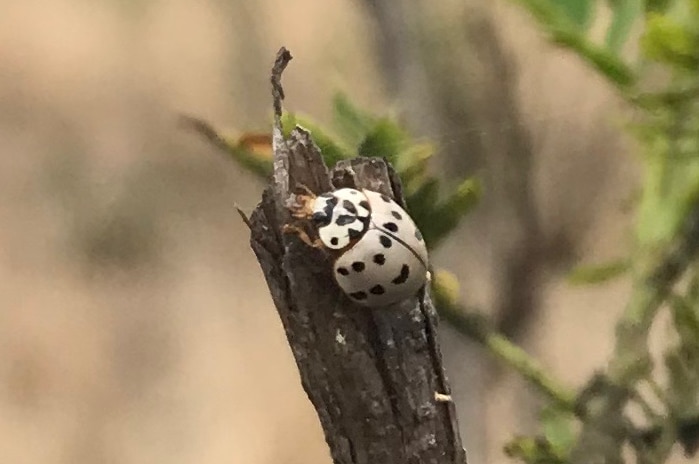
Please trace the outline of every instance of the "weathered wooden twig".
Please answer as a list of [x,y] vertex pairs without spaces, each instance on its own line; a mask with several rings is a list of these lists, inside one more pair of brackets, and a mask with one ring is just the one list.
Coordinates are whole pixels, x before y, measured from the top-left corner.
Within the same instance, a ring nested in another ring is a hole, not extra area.
[[391,195],[402,204],[400,181],[390,165],[378,158],[358,158],[341,162],[329,172],[309,133],[298,127],[285,139],[280,122],[283,94],[280,81],[282,72],[292,57],[284,47],[278,53],[272,74],[275,120],[273,131],[274,173],[260,203],[250,217],[251,245],[259,261],[297,364],[303,386],[318,415],[335,464],[464,464],[466,459],[459,434],[454,406],[449,397],[450,390],[445,375],[437,339],[437,314],[427,291],[388,310],[360,308],[346,298],[332,280],[329,261],[322,252],[309,247],[292,234],[284,234],[281,229],[289,221],[288,202],[294,189],[302,185],[317,193],[344,186],[366,188]]

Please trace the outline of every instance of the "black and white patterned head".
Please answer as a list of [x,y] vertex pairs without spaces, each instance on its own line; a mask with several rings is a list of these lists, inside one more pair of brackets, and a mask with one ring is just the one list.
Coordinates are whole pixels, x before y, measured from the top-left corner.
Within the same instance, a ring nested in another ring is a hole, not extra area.
[[368,228],[370,213],[369,203],[363,193],[354,189],[345,188],[318,196],[314,202],[312,220],[318,229],[319,236],[324,245],[331,249],[340,250],[361,238]]

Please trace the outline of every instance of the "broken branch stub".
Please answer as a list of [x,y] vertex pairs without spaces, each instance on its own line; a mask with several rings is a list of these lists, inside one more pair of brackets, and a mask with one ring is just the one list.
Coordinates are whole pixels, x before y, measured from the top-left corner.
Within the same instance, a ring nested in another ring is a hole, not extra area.
[[292,56],[283,48],[277,56],[272,78],[275,114],[274,141],[274,173],[261,201],[250,218],[251,244],[260,264],[298,367],[303,387],[317,412],[334,462],[338,464],[464,464],[466,459],[459,435],[454,405],[447,396],[450,392],[445,375],[436,335],[437,317],[428,291],[388,309],[368,309],[357,306],[344,296],[332,278],[330,262],[323,252],[309,247],[293,234],[283,234],[282,229],[290,220],[288,207],[292,192],[301,185],[318,194],[340,187],[366,188],[394,196],[403,205],[399,179],[391,167],[384,160],[376,158],[358,158],[341,162],[329,173],[318,148],[307,131],[297,127],[286,139],[280,126],[282,92],[280,80],[281,73]]

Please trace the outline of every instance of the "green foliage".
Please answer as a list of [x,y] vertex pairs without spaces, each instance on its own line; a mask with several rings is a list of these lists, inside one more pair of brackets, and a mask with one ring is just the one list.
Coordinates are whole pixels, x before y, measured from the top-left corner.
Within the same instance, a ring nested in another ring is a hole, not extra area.
[[632,27],[640,17],[644,9],[644,0],[616,0],[612,5],[612,20],[607,30],[606,39],[606,46],[615,53],[619,53],[626,42],[632,29]]
[[517,437],[505,446],[504,452],[510,457],[517,458],[526,464],[566,464],[566,459],[558,455],[549,442],[540,437],[530,438],[532,437]]
[[229,146],[229,152],[230,156],[250,172],[262,177],[268,175],[272,170],[272,161],[270,157],[260,155],[251,150],[245,145],[237,143],[231,143]]
[[237,139],[219,131],[207,122],[201,119],[189,116],[183,116],[180,121],[184,126],[197,132],[250,172],[261,177],[265,177],[272,171],[271,135],[265,134],[247,133]]
[[642,10],[637,8],[644,3],[640,0],[617,0],[610,3],[613,11],[612,20],[607,29],[607,41],[603,44],[597,44],[586,36],[590,26],[595,20],[595,15],[598,10],[596,0],[511,0],[521,5],[535,18],[540,26],[550,37],[551,41],[573,51],[582,59],[590,64],[601,74],[617,87],[624,89],[634,84],[637,75],[619,54],[621,47],[626,41],[633,25],[640,17]]
[[639,208],[637,236],[641,246],[651,253],[666,246],[673,241],[680,232],[687,216],[696,206],[699,195],[699,91],[699,16],[699,9],[694,0],[692,4],[678,1],[674,8],[664,14],[652,13],[647,15],[646,29],[641,41],[644,55],[648,60],[666,71],[669,77],[667,87],[659,92],[643,94],[641,101],[644,116],[634,129],[643,150],[645,170],[644,187]]
[[[628,258],[594,267],[578,267],[569,276],[570,282],[577,284],[601,283],[630,270],[634,285],[628,305],[618,324],[615,352],[596,395],[604,406],[585,412],[578,406],[569,410],[547,408],[542,416],[543,437],[520,438],[508,446],[507,451],[525,462],[585,462],[599,457],[616,462],[625,438],[634,444],[639,462],[664,462],[677,441],[690,449],[697,432],[687,434],[684,425],[688,416],[695,425],[699,409],[699,269],[693,262],[699,245],[693,225],[699,215],[699,0],[611,0],[607,2],[612,14],[603,44],[599,44],[576,22],[585,2],[591,10],[595,1],[561,2],[550,0],[514,0],[526,8],[553,40],[594,65],[599,74],[625,98],[634,114],[634,123],[629,126],[636,139],[643,170],[632,246]],[[629,393],[627,399],[639,402],[654,431],[651,435],[631,430],[616,442],[595,442],[594,436],[601,424],[628,423],[623,407],[618,407],[618,391],[635,392],[643,382],[653,386],[654,395],[661,401],[663,411],[658,413],[648,406],[638,393]],[[666,343],[662,366],[652,365],[647,339],[650,327],[665,303],[672,310],[675,341]],[[636,66],[629,65],[623,51],[638,25],[643,26]],[[570,423],[572,413],[582,422],[582,431],[574,433]],[[681,276],[689,282],[685,291],[675,291]],[[633,436],[644,436],[647,440],[640,446]],[[666,377],[665,384],[658,384],[654,377]],[[656,375],[660,368],[665,370],[665,376]]]
[[668,405],[671,412],[675,417],[687,417],[699,414],[699,406],[696,401],[699,396],[699,307],[696,303],[699,299],[699,277],[695,274],[684,295],[673,298],[671,304],[674,328],[677,334],[677,341],[665,351],[665,362],[673,389],[669,392]]
[[571,412],[555,407],[547,407],[542,410],[540,419],[543,427],[543,434],[556,456],[562,457],[567,457],[575,441],[575,436],[573,428],[574,424],[574,417]]
[[593,2],[576,0],[557,0],[558,5],[562,11],[577,28],[584,30],[588,28],[592,19],[593,19],[596,6]]
[[555,407],[547,407],[542,410],[540,417],[543,435],[535,437],[517,437],[505,446],[505,451],[508,456],[517,458],[528,464],[563,464],[568,462],[570,451],[575,439],[573,428],[574,418],[570,411],[566,411]]
[[692,11],[686,16],[679,17],[675,15],[655,13],[649,14],[646,25],[646,31],[642,43],[645,54],[648,58],[679,69],[683,69],[689,72],[696,72],[699,62],[699,28],[697,11]]
[[665,12],[674,2],[674,0],[646,0],[646,13],[650,13],[654,12],[661,13]]
[[605,283],[624,274],[629,268],[629,264],[628,260],[624,259],[610,262],[594,266],[579,266],[575,268],[569,273],[568,278],[569,283],[576,285],[584,285]]
[[384,156],[391,164],[396,164],[401,161],[400,156],[408,145],[410,138],[405,131],[394,122],[386,118],[377,121],[364,135],[361,141],[357,147],[357,154],[360,156]]
[[333,121],[338,130],[349,143],[354,146],[359,146],[361,143],[365,134],[369,133],[372,127],[375,123],[375,118],[367,112],[362,111],[351,103],[345,94],[339,93],[333,98]]
[[[426,242],[432,249],[459,225],[460,221],[476,203],[481,190],[476,179],[464,179],[451,191],[445,193],[440,181],[428,173],[428,162],[435,152],[434,145],[414,140],[399,124],[389,117],[377,117],[361,110],[349,102],[346,96],[339,94],[333,100],[333,119],[335,131],[322,127],[307,116],[291,113],[283,113],[282,128],[287,135],[298,125],[310,131],[315,142],[319,147],[328,166],[332,166],[339,161],[356,156],[384,157],[395,167],[403,182],[407,205],[412,217],[423,233]],[[264,136],[259,134],[245,134],[237,141],[221,135],[207,124],[196,121],[200,131],[227,151],[233,159],[258,177],[267,176],[272,171],[271,140],[268,135],[266,149],[259,143],[251,143],[251,140],[260,140]]]

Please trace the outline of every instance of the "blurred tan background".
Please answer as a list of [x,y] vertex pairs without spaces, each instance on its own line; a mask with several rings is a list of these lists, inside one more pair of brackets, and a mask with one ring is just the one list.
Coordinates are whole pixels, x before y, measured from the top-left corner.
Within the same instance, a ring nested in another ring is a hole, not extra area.
[[[377,112],[399,114],[416,135],[432,137],[442,148],[432,168],[449,182],[474,173],[483,179],[487,193],[480,207],[434,255],[436,264],[454,271],[461,278],[464,302],[491,312],[505,330],[572,386],[579,386],[610,352],[614,318],[624,304],[627,288],[623,281],[596,287],[570,287],[564,275],[574,264],[599,262],[622,255],[636,166],[619,136],[623,114],[607,88],[579,61],[547,45],[522,13],[501,1],[484,8],[460,2],[355,1],[133,0],[0,0],[0,463],[186,463],[281,464],[330,462],[315,414],[301,389],[295,366],[234,203],[251,211],[264,186],[177,123],[178,113],[194,114],[236,131],[269,127],[268,71],[276,50],[283,43],[296,57],[285,75],[286,107],[327,121],[332,93],[342,89],[356,103]],[[463,436],[472,462],[507,463],[499,448],[511,434],[535,432],[536,398],[512,375],[497,369],[480,349],[443,325],[443,346],[458,405]]]

